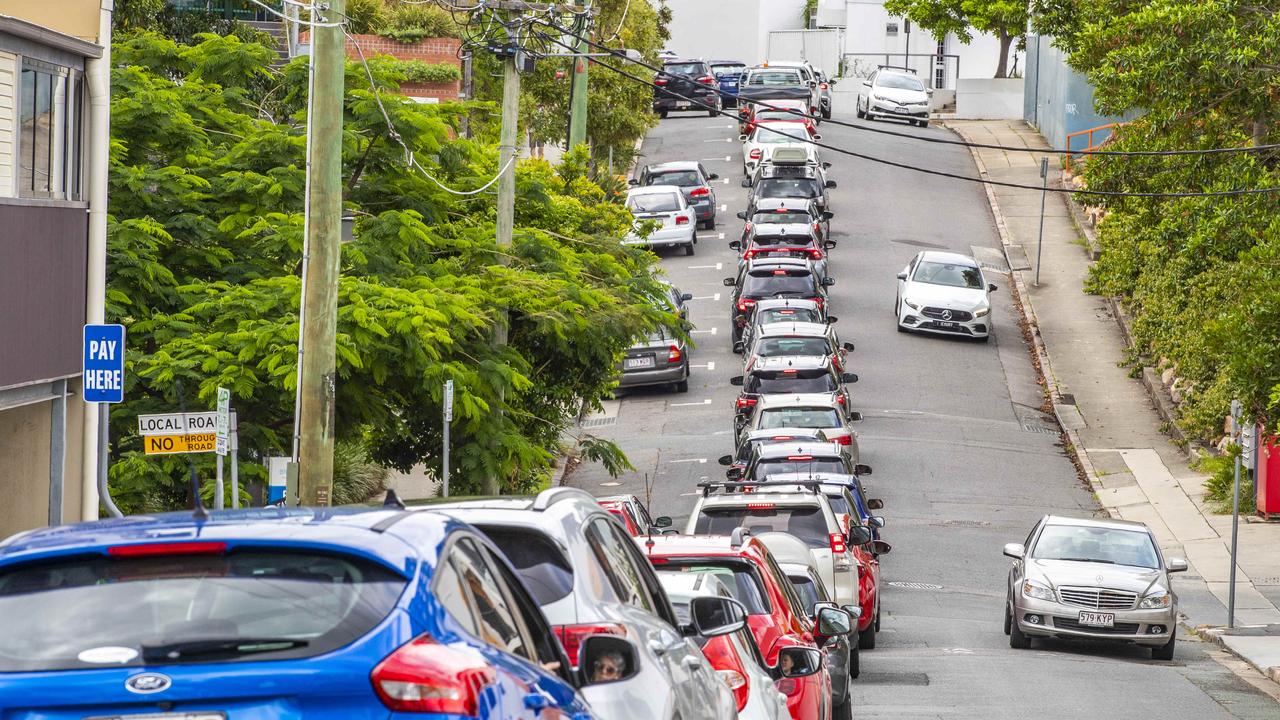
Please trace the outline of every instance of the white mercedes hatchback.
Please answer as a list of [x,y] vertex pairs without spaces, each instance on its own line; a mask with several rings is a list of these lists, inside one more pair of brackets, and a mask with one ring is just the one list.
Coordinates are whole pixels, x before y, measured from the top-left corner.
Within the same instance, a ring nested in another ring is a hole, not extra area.
[[919,331],[975,338],[986,342],[992,334],[990,292],[997,290],[997,286],[988,282],[979,264],[972,257],[950,252],[925,251],[917,254],[897,276],[897,292],[894,307],[899,332]]

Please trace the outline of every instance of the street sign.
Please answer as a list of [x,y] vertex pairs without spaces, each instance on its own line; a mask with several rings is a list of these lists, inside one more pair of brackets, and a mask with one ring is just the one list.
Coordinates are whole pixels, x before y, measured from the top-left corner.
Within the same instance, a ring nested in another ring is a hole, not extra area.
[[444,391],[444,418],[446,422],[453,421],[454,381],[451,379],[445,382]]
[[220,387],[217,390],[217,404],[215,430],[216,440],[216,451],[218,455],[225,456],[229,450],[230,428],[230,390]]
[[215,451],[216,439],[214,433],[199,433],[197,434],[175,435],[152,435],[143,437],[145,453],[149,455],[154,454],[204,453]]
[[83,329],[83,398],[85,402],[100,403],[123,403],[124,384],[125,328],[119,324],[103,324],[99,325],[85,325]]
[[[142,415],[138,417],[140,434],[145,436],[154,435],[177,435],[197,433],[205,433],[216,434],[217,428],[217,412],[197,412],[195,413],[172,413],[148,415]],[[234,423],[235,413],[230,413],[229,422]]]

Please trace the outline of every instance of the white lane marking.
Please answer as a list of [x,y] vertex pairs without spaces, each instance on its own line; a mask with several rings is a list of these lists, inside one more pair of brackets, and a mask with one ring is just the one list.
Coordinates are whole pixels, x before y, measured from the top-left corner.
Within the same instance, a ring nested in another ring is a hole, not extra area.
[[696,330],[690,331],[690,334],[705,334],[716,335],[718,328],[714,327],[709,330]]
[[723,239],[723,234],[721,234],[717,237],[711,234],[701,234],[697,236],[700,239]]
[[717,263],[713,266],[714,265],[710,265],[688,266],[688,269],[709,269],[722,270],[722,263]]
[[732,128],[735,126],[731,124],[727,125],[717,125],[705,126],[708,128],[713,129],[717,129]]
[[[725,156],[724,160],[727,162],[732,162],[733,160],[732,156]],[[728,178],[726,178],[725,181],[728,182]]]
[[694,296],[691,300],[708,300],[719,301],[721,296],[720,292],[715,294],[706,296]]
[[622,484],[619,482],[607,481],[599,483],[601,487],[616,487]]
[[691,364],[691,367],[702,368],[712,371],[715,369],[715,364],[713,360],[705,364]]
[[722,233],[718,233],[718,238],[716,239],[723,240],[725,239],[725,233],[721,232]]
[[723,139],[710,139],[702,141],[705,143],[732,142],[735,138],[725,138]]
[[711,433],[716,436],[723,435],[728,435],[733,433],[733,431],[729,430],[725,430],[721,431],[718,431]]
[[727,212],[727,204],[722,204],[719,209],[722,212]]
[[[730,183],[730,178],[725,178],[721,180],[722,184],[727,185]],[[726,161],[730,160],[726,157]]]
[[707,464],[707,458],[688,458],[690,459],[673,460],[669,461],[670,464],[687,463]]
[[706,399],[700,402],[678,403],[673,403],[669,404],[669,407],[702,406],[712,404],[712,399]]

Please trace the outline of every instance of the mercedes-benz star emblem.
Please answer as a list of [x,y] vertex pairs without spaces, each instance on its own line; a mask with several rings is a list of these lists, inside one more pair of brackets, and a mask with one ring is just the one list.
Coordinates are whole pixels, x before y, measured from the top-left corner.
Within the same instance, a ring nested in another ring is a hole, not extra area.
[[948,309],[944,309],[941,315],[941,318],[948,321],[952,319],[952,312]]
[[1099,584],[1103,582],[1104,580],[1104,576],[1100,575],[1096,575],[1096,580]]
[[157,673],[144,673],[132,676],[125,681],[126,689],[136,694],[151,694],[160,692],[169,688],[172,683],[171,678],[165,675]]

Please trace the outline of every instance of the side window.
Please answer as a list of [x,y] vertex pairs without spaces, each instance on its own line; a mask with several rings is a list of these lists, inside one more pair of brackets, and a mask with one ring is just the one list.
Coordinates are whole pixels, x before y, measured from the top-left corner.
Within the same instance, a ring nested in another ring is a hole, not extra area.
[[799,597],[790,581],[770,554],[765,554],[766,570],[780,590],[794,615],[799,618],[809,619],[803,602]]
[[654,603],[640,573],[626,547],[622,542],[614,525],[609,519],[598,517],[588,523],[585,534],[592,551],[608,578],[620,601],[651,612],[655,611]]
[[868,80],[874,88],[878,75],[878,71],[873,71],[868,78]]
[[532,661],[536,660],[527,629],[514,613],[508,592],[496,571],[489,563],[485,553],[471,538],[463,538],[455,544],[451,558],[462,584],[470,594],[477,628],[477,637],[489,644]]
[[554,670],[567,682],[572,682],[567,665],[559,649],[559,644],[541,611],[531,597],[524,589],[519,579],[509,571],[503,561],[485,547],[484,552],[490,565],[506,586],[511,602],[510,606],[513,613],[518,614],[530,641],[529,646],[536,657],[534,661],[543,667],[550,669],[553,663],[560,665]]
[[470,600],[458,574],[451,562],[444,562],[437,567],[432,584],[432,592],[437,600],[451,617],[456,621],[471,635],[479,635]]
[[644,505],[637,503],[636,508],[643,526],[641,529],[645,530],[653,526],[653,522],[652,518]]

